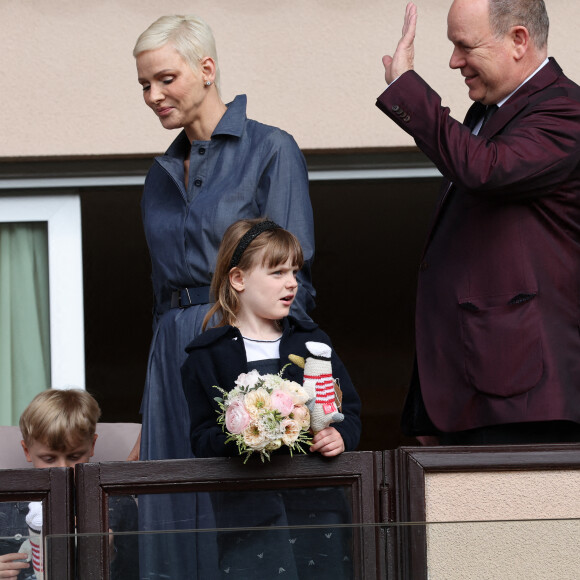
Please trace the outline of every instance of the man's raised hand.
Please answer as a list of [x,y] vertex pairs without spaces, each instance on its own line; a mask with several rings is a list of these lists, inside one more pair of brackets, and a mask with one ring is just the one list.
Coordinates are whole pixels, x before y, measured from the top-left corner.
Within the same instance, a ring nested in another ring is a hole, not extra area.
[[398,43],[395,53],[392,57],[388,55],[384,56],[382,60],[385,68],[385,79],[388,85],[405,72],[414,68],[414,42],[417,18],[417,8],[413,2],[409,2],[406,7],[404,23],[402,31],[402,36]]

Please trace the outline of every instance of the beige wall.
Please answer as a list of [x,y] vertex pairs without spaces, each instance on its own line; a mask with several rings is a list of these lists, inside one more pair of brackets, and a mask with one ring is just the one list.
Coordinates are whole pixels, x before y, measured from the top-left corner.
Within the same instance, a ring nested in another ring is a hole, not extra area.
[[[431,522],[466,522],[430,525],[427,530],[427,555],[430,580],[477,580],[507,578],[527,580],[551,578],[577,579],[580,568],[580,552],[577,547],[580,534],[580,470],[558,470],[554,471],[535,471],[448,473],[427,474],[425,481],[426,521]],[[507,522],[498,520],[529,520]]]
[[[373,103],[384,87],[381,55],[394,49],[400,34],[405,0],[293,0],[287,3],[262,0],[201,0],[194,2],[167,0],[161,5],[150,0],[99,0],[94,2],[74,0],[0,0],[0,22],[4,23],[0,41],[3,106],[0,118],[0,157],[139,154],[163,151],[175,135],[162,129],[152,112],[143,105],[131,50],[138,34],[163,13],[193,12],[205,18],[214,29],[221,61],[224,99],[229,100],[237,93],[249,94],[249,115],[292,132],[303,150],[400,147],[412,145],[410,138],[383,117]],[[469,104],[459,73],[447,69],[450,47],[446,37],[446,13],[451,0],[417,0],[419,19],[415,67],[438,90],[457,118],[462,118]],[[580,81],[580,48],[575,25],[580,19],[580,3],[558,0],[548,1],[552,25],[550,50],[571,77]]]

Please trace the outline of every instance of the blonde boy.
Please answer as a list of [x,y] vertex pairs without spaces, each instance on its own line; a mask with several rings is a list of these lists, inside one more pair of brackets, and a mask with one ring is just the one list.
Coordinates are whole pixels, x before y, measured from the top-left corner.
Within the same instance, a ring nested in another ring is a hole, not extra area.
[[[19,425],[23,439],[21,443],[26,459],[36,468],[65,467],[73,467],[78,463],[87,463],[93,455],[97,437],[96,430],[101,411],[97,402],[87,391],[79,389],[68,389],[64,390],[50,389],[37,394],[20,417]],[[135,559],[137,554],[136,539],[126,535],[119,543],[115,538],[114,555],[119,547],[125,558],[114,558],[111,574],[111,578],[124,580],[138,576],[137,567],[130,560]],[[113,529],[136,530],[136,506],[132,498],[125,496],[116,496],[109,503],[109,521],[115,520]],[[22,571],[29,568],[30,564],[20,561],[27,556],[24,552],[7,554],[0,556],[0,578],[17,578]]]
[[97,402],[88,392],[78,389],[57,390],[51,389],[40,393],[31,402],[22,414],[19,425],[23,439],[21,443],[27,460],[36,468],[57,467],[73,467],[78,463],[87,463],[94,454],[95,443],[97,439],[96,428],[101,411]]
[[[26,459],[36,468],[59,467],[73,467],[77,463],[87,463],[93,455],[96,438],[96,426],[101,413],[98,403],[88,392],[78,389],[70,389],[64,390],[50,389],[36,395],[20,417],[20,428],[23,439],[21,443]],[[0,578],[17,578],[21,571],[30,568],[30,564],[22,561],[27,556],[24,552],[0,555]]]

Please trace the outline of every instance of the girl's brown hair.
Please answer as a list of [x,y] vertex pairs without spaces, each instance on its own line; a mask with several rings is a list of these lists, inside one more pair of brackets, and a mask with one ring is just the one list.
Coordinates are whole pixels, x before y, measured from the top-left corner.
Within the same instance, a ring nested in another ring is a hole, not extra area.
[[[210,293],[215,302],[204,318],[202,330],[205,330],[211,318],[217,314],[220,318],[216,326],[234,325],[240,307],[240,303],[237,291],[231,286],[229,274],[232,269],[230,265],[235,251],[244,235],[254,226],[269,219],[267,218],[239,220],[230,225],[224,234],[217,254],[215,271],[211,283]],[[294,267],[301,269],[304,261],[302,249],[298,240],[293,234],[282,228],[266,230],[254,238],[244,251],[236,267],[245,272],[249,272],[255,267],[259,265],[271,268],[284,263],[290,258]],[[257,264],[257,256],[263,250],[261,264]]]

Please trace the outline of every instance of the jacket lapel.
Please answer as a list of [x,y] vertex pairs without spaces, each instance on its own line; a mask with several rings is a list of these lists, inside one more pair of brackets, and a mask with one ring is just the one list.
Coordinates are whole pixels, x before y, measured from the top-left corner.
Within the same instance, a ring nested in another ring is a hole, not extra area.
[[[534,99],[535,94],[546,89],[549,85],[555,82],[562,73],[562,69],[554,59],[550,58],[548,63],[496,111],[480,132],[481,136],[491,138],[497,134],[528,105],[530,101]],[[454,187],[453,182],[444,179],[437,208],[432,219],[423,254],[425,253],[437,225],[440,220],[443,208],[449,200],[451,191]],[[468,110],[463,123],[472,130],[484,114],[485,106],[476,101]]]
[[[445,179],[442,185],[437,207],[432,220],[432,225],[430,230],[431,234],[438,220],[443,207],[449,196],[453,187],[453,182],[447,179]],[[471,130],[474,128],[483,115],[485,110],[485,106],[478,102],[474,102],[469,109],[465,117],[463,124]]]
[[554,59],[550,58],[548,63],[522,87],[505,103],[501,106],[481,131],[480,135],[490,138],[497,134],[529,104],[537,93],[544,90],[557,80],[558,76],[562,75],[562,70]]

